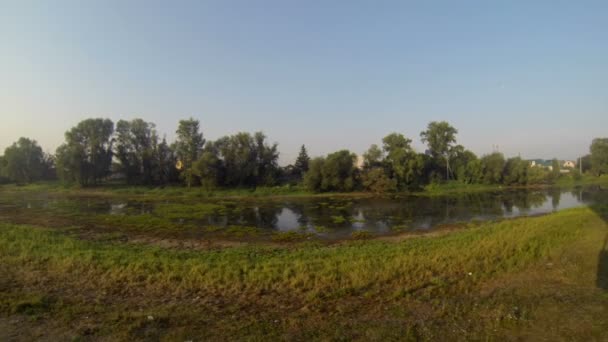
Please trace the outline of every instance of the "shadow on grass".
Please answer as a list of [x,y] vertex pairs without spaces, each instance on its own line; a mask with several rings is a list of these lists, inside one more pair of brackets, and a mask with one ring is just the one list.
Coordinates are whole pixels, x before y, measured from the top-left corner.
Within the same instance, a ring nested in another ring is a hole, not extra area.
[[[608,291],[608,232],[605,237],[600,251],[598,255],[598,260],[596,280],[596,286],[604,291]],[[594,194],[594,200],[597,204],[589,207],[594,210],[596,214],[606,222],[608,222],[608,193],[605,188],[599,186],[600,191]]]
[[608,290],[608,235],[606,235],[603,245],[598,257],[598,265],[596,283],[597,287],[604,290]]

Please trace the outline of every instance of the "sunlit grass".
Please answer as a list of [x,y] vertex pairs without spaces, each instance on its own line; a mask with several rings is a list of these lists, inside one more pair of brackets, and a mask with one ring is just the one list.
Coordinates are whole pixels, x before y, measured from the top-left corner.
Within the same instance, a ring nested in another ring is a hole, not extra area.
[[[136,284],[155,290],[176,292],[201,289],[212,291],[234,292],[268,289],[314,293],[331,293],[347,290],[357,292],[386,291],[388,286],[393,291],[405,293],[433,281],[436,277],[457,282],[478,279],[524,266],[540,258],[547,257],[564,243],[582,234],[586,226],[599,223],[596,216],[588,215],[591,209],[575,209],[561,212],[545,217],[519,219],[479,226],[442,237],[409,239],[399,243],[372,241],[346,243],[338,247],[308,246],[288,249],[250,246],[216,251],[190,252],[82,241],[67,237],[57,233],[25,226],[0,224],[0,254],[4,264],[42,267],[48,272],[57,276],[69,278],[78,273],[95,274],[105,281],[100,285],[112,287],[117,283]],[[470,272],[474,278],[467,277]]]

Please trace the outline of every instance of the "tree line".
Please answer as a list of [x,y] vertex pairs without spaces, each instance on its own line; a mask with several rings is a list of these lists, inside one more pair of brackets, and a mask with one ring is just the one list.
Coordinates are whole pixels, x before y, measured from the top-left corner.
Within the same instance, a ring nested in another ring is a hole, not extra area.
[[[170,144],[158,134],[155,124],[141,119],[119,120],[115,125],[110,119],[92,118],[81,121],[65,133],[65,141],[53,155],[44,153],[35,140],[21,138],[6,149],[0,159],[0,181],[22,184],[43,180],[58,179],[67,183],[76,183],[82,186],[93,186],[109,180],[121,181],[133,185],[155,186],[180,183],[189,187],[201,186],[209,190],[220,188],[270,186],[288,184],[295,185],[302,184],[312,192],[351,191],[367,191],[381,193],[419,189],[431,183],[456,182],[466,184],[489,184],[522,185],[552,183],[560,177],[560,165],[554,158],[552,169],[536,167],[519,157],[505,158],[502,153],[496,152],[479,157],[456,142],[458,130],[446,122],[431,122],[420,134],[420,138],[427,148],[422,154],[411,147],[412,140],[400,133],[391,133],[382,139],[381,145],[374,144],[360,157],[348,150],[340,150],[321,157],[310,158],[304,145],[294,163],[285,167],[278,166],[279,151],[276,143],[271,144],[262,132],[241,132],[212,141],[204,138],[199,121],[191,118],[179,121],[175,141]],[[584,172],[600,175],[608,173],[608,138],[596,138],[591,144],[590,153],[581,159]],[[577,168],[570,171],[573,177],[581,177]]]

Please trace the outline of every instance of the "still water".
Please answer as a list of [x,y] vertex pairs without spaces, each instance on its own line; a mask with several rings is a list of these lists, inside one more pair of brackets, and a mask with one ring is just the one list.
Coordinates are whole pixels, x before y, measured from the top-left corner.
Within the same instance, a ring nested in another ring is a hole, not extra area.
[[538,190],[509,190],[434,197],[420,196],[404,196],[389,198],[347,198],[341,197],[265,199],[198,201],[179,202],[162,200],[126,201],[119,198],[83,198],[48,196],[42,194],[8,198],[0,196],[0,212],[13,209],[47,211],[51,214],[55,209],[66,208],[79,214],[92,215],[118,215],[155,217],[169,220],[173,225],[186,224],[202,227],[246,226],[279,231],[293,231],[307,232],[329,239],[346,237],[361,229],[379,235],[405,231],[428,230],[441,225],[475,221],[485,221],[522,216],[538,215],[569,208],[608,202],[608,189],[597,186],[566,189],[555,188]]

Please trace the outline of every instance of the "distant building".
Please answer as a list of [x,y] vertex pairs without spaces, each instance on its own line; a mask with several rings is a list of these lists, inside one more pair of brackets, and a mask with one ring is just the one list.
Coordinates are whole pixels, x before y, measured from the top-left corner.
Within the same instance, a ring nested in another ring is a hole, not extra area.
[[361,155],[357,155],[357,157],[354,166],[359,169],[363,169],[364,165],[364,157]]
[[547,168],[552,165],[552,161],[551,160],[537,159],[528,160],[528,163],[529,161],[531,167]]
[[576,167],[576,163],[573,161],[566,161],[563,163],[563,167],[566,168],[574,168]]

